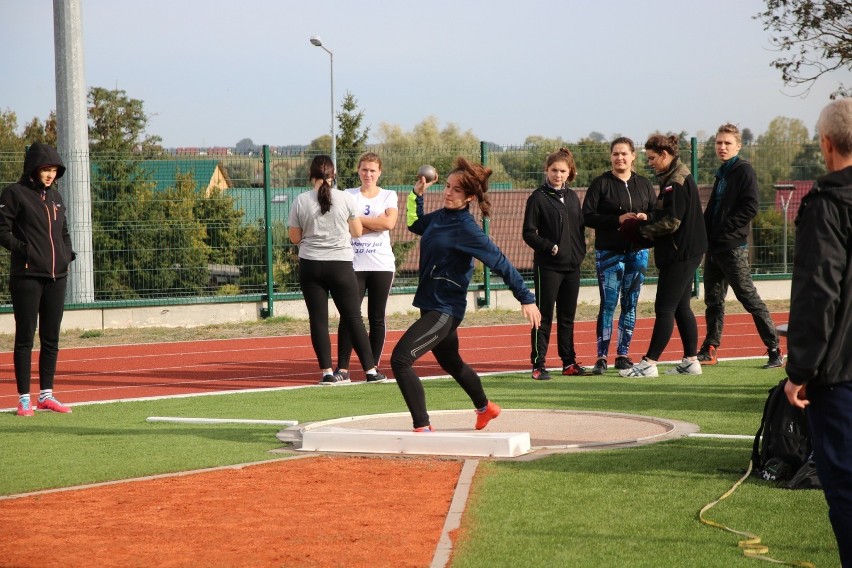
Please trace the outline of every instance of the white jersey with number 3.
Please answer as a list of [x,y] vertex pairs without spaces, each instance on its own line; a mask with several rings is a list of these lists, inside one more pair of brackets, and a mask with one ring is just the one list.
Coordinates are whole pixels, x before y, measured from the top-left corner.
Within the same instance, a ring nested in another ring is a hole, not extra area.
[[[361,237],[351,239],[354,255],[353,265],[355,271],[384,271],[395,272],[395,259],[392,249],[389,229],[380,231],[364,232]],[[378,194],[372,198],[368,198],[362,195],[359,188],[351,188],[344,190],[355,198],[357,216],[374,218],[383,215],[387,209],[398,209],[398,197],[396,192],[379,188]]]

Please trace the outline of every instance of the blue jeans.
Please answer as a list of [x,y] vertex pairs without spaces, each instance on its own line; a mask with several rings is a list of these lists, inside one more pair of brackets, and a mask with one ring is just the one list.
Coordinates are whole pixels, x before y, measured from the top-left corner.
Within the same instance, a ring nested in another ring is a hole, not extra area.
[[596,267],[601,301],[597,321],[597,357],[607,357],[612,336],[614,312],[620,296],[621,311],[618,322],[619,337],[616,354],[622,356],[628,355],[635,324],[637,303],[648,265],[649,253],[647,249],[627,252],[600,250],[595,250]]
[[807,393],[810,404],[806,411],[809,423],[814,450],[814,458],[818,474],[829,509],[829,517],[838,545],[842,567],[852,567],[852,484],[852,382],[844,382],[829,386],[808,386]]

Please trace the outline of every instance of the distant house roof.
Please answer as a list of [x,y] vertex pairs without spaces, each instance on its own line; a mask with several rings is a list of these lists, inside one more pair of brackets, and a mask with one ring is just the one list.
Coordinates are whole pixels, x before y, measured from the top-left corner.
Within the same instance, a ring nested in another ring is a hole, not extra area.
[[174,186],[179,174],[191,174],[196,184],[197,190],[202,192],[206,197],[215,189],[225,190],[229,188],[231,184],[221,165],[218,160],[192,159],[184,160],[157,160],[144,162],[140,167],[151,175],[150,181],[155,183],[154,191],[160,192]]
[[[186,159],[182,160],[146,160],[138,162],[138,181],[154,183],[153,192],[163,192],[175,186],[179,175],[191,174],[196,186],[196,190],[208,198],[214,189],[227,190],[232,185],[225,171],[218,160],[212,159]],[[91,165],[92,177],[97,179],[100,168],[98,163],[93,161]]]

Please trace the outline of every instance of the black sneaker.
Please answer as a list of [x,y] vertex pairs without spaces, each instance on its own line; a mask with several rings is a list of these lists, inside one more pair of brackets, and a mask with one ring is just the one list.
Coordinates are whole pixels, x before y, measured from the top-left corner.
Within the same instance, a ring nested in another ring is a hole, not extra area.
[[624,370],[632,368],[634,366],[634,362],[627,356],[620,356],[622,355],[616,357],[614,367],[619,370]]
[[783,355],[780,347],[774,349],[770,349],[767,351],[768,357],[768,362],[762,368],[778,368],[784,366]]
[[702,365],[715,365],[718,363],[716,347],[712,345],[707,345],[700,349],[697,355],[698,362]]
[[602,357],[598,358],[592,370],[592,374],[597,375],[601,375],[606,372],[608,367],[606,358]]
[[382,383],[388,380],[386,376],[382,374],[377,371],[375,374],[366,374],[366,383]]
[[324,375],[319,384],[327,386],[332,386],[342,384],[346,384],[351,382],[348,372],[344,372],[337,370],[332,374],[328,374]]
[[533,368],[531,375],[534,380],[538,380],[543,381],[552,379],[547,369],[543,366]]
[[562,373],[563,376],[581,376],[587,374],[587,370],[576,362],[563,366]]

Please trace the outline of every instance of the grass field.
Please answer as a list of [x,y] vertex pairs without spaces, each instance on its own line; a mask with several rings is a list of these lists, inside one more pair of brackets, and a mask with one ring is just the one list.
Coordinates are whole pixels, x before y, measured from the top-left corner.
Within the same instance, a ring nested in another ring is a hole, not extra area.
[[[747,440],[685,438],[636,448],[555,455],[533,461],[485,461],[480,464],[452,565],[458,567],[501,566],[682,566],[725,567],[750,564],[737,548],[738,536],[698,523],[698,510],[730,489],[747,467],[752,443]],[[271,459],[270,450],[281,448],[276,426],[157,424],[145,423],[148,415],[310,420],[406,410],[395,383],[332,389],[313,388],[175,399],[76,406],[72,415],[40,414],[37,422],[21,420],[11,414],[1,414],[0,494],[7,495],[41,489]],[[662,376],[657,379],[625,379],[613,374],[536,383],[524,373],[484,378],[488,395],[506,408],[547,408],[612,411],[648,415],[697,423],[703,433],[754,434],[768,389],[784,376],[783,370],[760,370],[761,360],[727,361],[697,377]],[[752,478],[708,513],[711,520],[761,536],[771,556],[788,561],[809,560],[819,566],[837,566],[837,554],[821,491],[784,491]],[[430,409],[466,409],[470,403],[451,379],[425,381]]]

